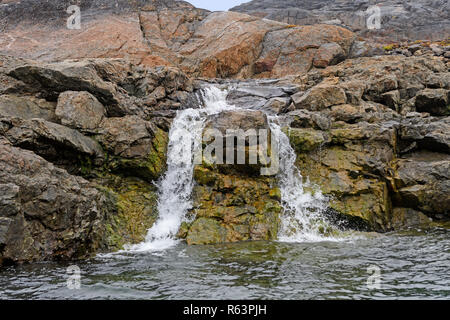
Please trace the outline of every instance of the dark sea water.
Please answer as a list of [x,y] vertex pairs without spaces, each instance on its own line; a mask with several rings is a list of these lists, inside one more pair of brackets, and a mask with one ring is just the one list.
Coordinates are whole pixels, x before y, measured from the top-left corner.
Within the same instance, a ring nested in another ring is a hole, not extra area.
[[[450,229],[435,228],[427,231],[415,231],[375,236],[370,234],[336,242],[294,243],[268,242],[251,242],[211,246],[188,246],[182,243],[163,252],[125,253],[98,257],[87,261],[75,263],[41,263],[7,268],[0,271],[0,299],[408,299],[450,299]],[[81,289],[68,289],[67,284],[67,267],[76,264],[81,270]],[[376,267],[380,272],[380,281],[376,282]]]

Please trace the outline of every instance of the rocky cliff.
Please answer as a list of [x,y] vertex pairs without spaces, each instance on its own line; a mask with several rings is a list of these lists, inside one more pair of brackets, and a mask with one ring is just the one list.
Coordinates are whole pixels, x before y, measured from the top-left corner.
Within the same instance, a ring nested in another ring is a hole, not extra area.
[[[158,195],[154,183],[166,172],[169,131],[178,110],[202,107],[201,90],[206,84],[228,89],[227,102],[243,109],[218,114],[207,118],[205,126],[224,132],[228,128],[268,128],[268,116],[276,116],[297,155],[296,165],[312,190],[320,190],[330,199],[325,215],[347,229],[386,231],[419,226],[424,227],[449,220],[450,112],[450,49],[447,43],[431,44],[427,42],[385,48],[394,55],[351,58],[350,52],[355,50],[355,34],[344,27],[327,25],[296,26],[239,13],[213,13],[195,8],[184,2],[162,1],[80,1],[82,29],[73,30],[66,27],[68,1],[38,1],[3,1],[0,7],[0,198],[0,264],[59,259],[66,260],[84,258],[98,252],[118,250],[126,244],[141,242],[158,217],[157,207]],[[276,177],[255,175],[255,166],[214,166],[204,162],[194,168],[193,206],[190,221],[183,224],[177,236],[192,244],[207,244],[232,241],[276,239],[283,209]],[[326,10],[318,5],[314,10]]]
[[18,2],[12,2],[0,6],[0,53],[49,62],[67,59],[90,58],[125,58],[136,64],[176,66],[188,74],[197,77],[276,77],[308,71],[312,67],[315,54],[319,49],[330,55],[332,59],[321,63],[337,63],[348,55],[354,39],[353,33],[341,27],[324,25],[306,26],[301,28],[274,21],[265,20],[239,13],[223,12],[214,13],[194,8],[189,4],[181,1],[131,1],[123,0],[111,1],[89,0],[79,1],[81,20],[81,30],[67,29],[67,19],[71,16],[65,11],[72,2],[63,1],[25,0]]
[[[308,25],[322,23],[340,25],[346,27],[362,36],[386,42],[398,42],[404,40],[438,40],[447,39],[450,35],[450,3],[445,0],[413,0],[409,1],[397,0],[380,1],[370,0],[360,0],[356,1],[348,0],[335,1],[331,0],[254,0],[231,9],[231,11],[240,12],[296,25]],[[366,9],[375,5],[380,8],[381,18],[381,28],[377,30],[369,30],[367,26],[367,20],[374,12],[368,13]]]

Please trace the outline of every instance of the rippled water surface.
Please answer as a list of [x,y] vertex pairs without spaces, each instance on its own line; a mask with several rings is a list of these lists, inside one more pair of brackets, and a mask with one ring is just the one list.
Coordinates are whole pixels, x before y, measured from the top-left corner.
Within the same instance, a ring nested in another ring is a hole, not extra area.
[[[0,298],[5,299],[221,299],[349,299],[423,298],[448,299],[450,295],[450,232],[445,229],[435,229],[431,231],[376,236],[366,235],[359,239],[337,242],[302,243],[252,242],[214,246],[187,246],[182,243],[163,252],[155,253],[130,253],[97,258],[77,264],[81,270],[81,290],[69,290],[66,285],[68,264],[44,263],[6,268],[0,272]],[[369,290],[367,286],[368,267],[376,265],[381,268],[381,289]]]

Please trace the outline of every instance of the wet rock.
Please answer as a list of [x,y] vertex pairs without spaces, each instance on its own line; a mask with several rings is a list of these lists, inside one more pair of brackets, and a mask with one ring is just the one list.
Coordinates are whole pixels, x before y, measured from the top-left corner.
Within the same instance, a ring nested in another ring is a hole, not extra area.
[[122,250],[127,245],[140,243],[144,241],[148,231],[152,227],[158,216],[157,206],[158,202],[157,190],[154,184],[135,177],[121,175],[105,174],[101,177],[97,177],[94,181],[99,187],[99,189],[108,200],[109,206],[108,211],[110,214],[105,220],[103,224],[105,232],[102,237],[103,251],[111,251]]
[[[133,65],[129,61],[118,59],[87,59],[46,64],[10,57],[0,56],[0,75],[6,80],[5,93],[0,95],[0,138],[8,166],[2,166],[0,156],[0,202],[0,264],[17,263],[46,260],[68,260],[88,257],[95,252],[119,250],[126,244],[141,242],[157,217],[157,196],[153,182],[165,171],[168,134],[156,124],[168,130],[177,110],[192,104],[193,83],[179,69],[168,67],[149,68]],[[17,166],[17,176],[14,170],[11,166]],[[121,117],[110,117],[119,113]]]
[[321,131],[317,131],[309,129],[303,129],[289,128],[286,133],[290,140],[291,145],[293,146],[297,153],[309,152],[317,149],[326,142],[327,137]]
[[393,210],[392,227],[397,230],[419,227],[429,226],[433,219],[431,219],[422,213],[422,212],[407,208],[394,208]]
[[346,124],[340,121],[332,120],[331,128],[326,131],[306,129],[291,129],[287,131],[293,146],[298,155],[297,164],[303,176],[307,178],[325,194],[331,196],[330,207],[336,212],[346,217],[356,217],[376,231],[389,230],[391,201],[389,194],[389,189],[384,177],[390,174],[390,164],[395,158],[396,135],[398,124],[390,122],[372,124],[363,121],[352,124]]
[[237,98],[241,98],[247,96],[253,96],[262,98],[267,99],[286,96],[287,95],[283,88],[274,86],[266,86],[257,82],[253,85],[240,85],[238,89],[235,89],[230,92],[227,98],[228,99],[232,100]]
[[397,161],[394,179],[396,194],[394,198],[394,203],[398,206],[409,208],[417,209],[432,216],[436,215],[440,215],[447,218],[450,210],[450,197],[448,193],[450,185],[449,181],[450,163],[448,156],[444,157],[440,157],[432,154],[422,152],[410,155],[405,159],[401,159]]
[[197,166],[195,170],[195,177],[197,184],[194,189],[194,207],[192,214],[196,217],[186,234],[188,244],[214,244],[228,242],[234,242],[250,240],[272,240],[277,238],[279,223],[279,216],[281,212],[279,190],[277,191],[275,179],[268,177],[250,177],[246,175],[224,174],[217,171]]
[[217,220],[213,219],[204,218],[200,218],[195,221],[191,227],[187,236],[186,240],[189,245],[202,245],[223,243],[226,242],[226,236],[227,230]]
[[[267,116],[261,111],[236,110],[223,112],[209,118],[205,126],[205,134],[210,130],[215,130],[221,133],[219,138],[221,143],[218,147],[226,155],[227,148],[232,150],[234,158],[232,162],[227,158],[219,159],[217,149],[214,155],[214,162],[208,161],[205,156],[208,146],[204,146],[203,164],[195,166],[194,177],[196,183],[193,194],[194,200],[194,208],[191,213],[196,218],[185,234],[188,244],[210,244],[251,240],[269,240],[276,239],[279,225],[279,215],[281,211],[279,191],[277,193],[276,180],[274,176],[265,176],[262,170],[267,164],[267,160],[262,161],[259,156],[253,165],[250,159],[250,150],[259,154],[258,150],[262,141],[257,139],[257,130],[264,129],[270,138],[270,131]],[[229,130],[239,130],[247,134],[244,139],[245,145],[243,150],[245,163],[241,164],[239,158],[240,149],[235,145],[234,133]],[[268,145],[262,147],[270,152],[270,139]],[[233,146],[227,145],[227,140],[233,142]],[[208,145],[211,141],[207,139],[203,141]],[[220,160],[224,163],[226,159],[227,164],[220,165]],[[269,157],[271,166],[273,160]]]
[[[218,143],[217,147],[222,150],[222,159],[215,150],[214,158],[208,160],[204,159],[207,163],[213,160],[218,164],[216,169],[226,172],[242,172],[251,175],[259,175],[263,169],[270,163],[270,157],[271,147],[270,140],[271,133],[267,117],[262,111],[237,110],[235,111],[226,111],[222,112],[217,115],[210,116],[205,125],[204,136],[204,142],[211,143]],[[263,134],[266,138],[266,145],[260,145]],[[264,154],[259,152],[265,150]],[[233,159],[227,157],[232,155]],[[221,135],[216,137],[217,133]]]

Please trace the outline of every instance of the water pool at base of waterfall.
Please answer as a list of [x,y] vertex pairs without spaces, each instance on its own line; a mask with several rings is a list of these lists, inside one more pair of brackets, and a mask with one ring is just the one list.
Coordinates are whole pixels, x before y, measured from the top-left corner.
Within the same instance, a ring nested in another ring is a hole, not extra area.
[[[181,243],[164,251],[154,252],[131,252],[94,258],[83,262],[63,263],[41,263],[5,268],[0,271],[0,299],[139,299],[160,300],[183,299],[404,299],[448,299],[450,295],[450,230],[437,228],[432,230],[376,235],[370,234],[354,239],[336,242],[312,242],[294,243],[272,242],[249,242],[208,246],[191,246]],[[81,289],[70,290],[67,286],[67,267],[76,264],[81,270]],[[368,288],[368,278],[374,275],[370,268],[375,266],[380,268],[380,288]]]

